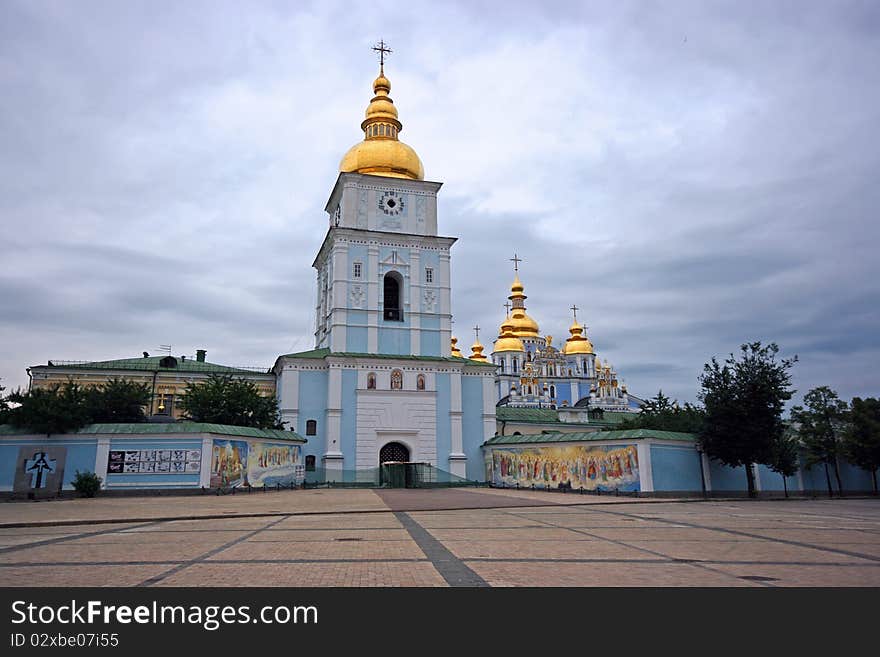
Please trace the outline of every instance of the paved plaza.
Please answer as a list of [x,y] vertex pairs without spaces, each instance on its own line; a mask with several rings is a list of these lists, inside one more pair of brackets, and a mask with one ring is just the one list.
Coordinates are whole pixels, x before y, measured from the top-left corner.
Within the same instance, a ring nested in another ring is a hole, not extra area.
[[228,496],[156,497],[0,503],[0,585],[5,586],[779,586],[880,586],[880,499],[715,501],[638,499],[492,489],[414,490],[331,490],[323,489]]

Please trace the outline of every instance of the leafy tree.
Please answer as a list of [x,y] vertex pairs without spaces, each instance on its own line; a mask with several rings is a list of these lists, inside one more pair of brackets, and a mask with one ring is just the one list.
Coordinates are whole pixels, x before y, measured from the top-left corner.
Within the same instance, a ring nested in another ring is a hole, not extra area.
[[788,498],[787,483],[787,477],[795,475],[798,471],[798,441],[796,436],[789,431],[785,431],[781,437],[772,443],[770,451],[770,458],[766,464],[772,471],[781,475],[783,482],[785,498]]
[[72,485],[75,490],[83,497],[94,497],[100,489],[102,482],[102,478],[95,473],[89,471],[83,472],[76,470]]
[[15,426],[27,429],[34,432],[48,435],[76,430],[90,423],[90,419],[86,406],[86,392],[77,383],[68,382],[64,384],[56,384],[48,388],[34,388],[27,392],[17,391],[11,394],[8,399],[18,405],[7,412],[9,422]]
[[828,464],[833,465],[839,493],[842,492],[841,482],[837,458],[842,452],[841,434],[845,424],[848,404],[840,400],[836,392],[824,385],[811,390],[804,397],[804,406],[793,406],[791,413],[792,420],[797,426],[798,432],[807,455],[807,463],[811,466],[822,462],[824,466],[829,496],[833,494]]
[[277,397],[274,395],[262,396],[254,383],[243,379],[234,379],[229,375],[211,375],[205,382],[188,385],[181,402],[181,406],[187,418],[195,421],[261,428],[284,428],[281,423]]
[[5,390],[6,387],[0,386],[0,425],[7,423],[8,419],[9,407],[7,398],[2,394]]
[[880,466],[880,400],[873,398],[862,399],[857,397],[852,400],[849,415],[849,422],[843,434],[843,452],[848,460],[871,473],[874,493],[878,494],[877,471]]
[[792,397],[790,370],[798,358],[777,360],[778,346],[774,343],[763,346],[760,341],[742,345],[738,360],[732,353],[722,364],[715,358],[705,365],[699,380],[702,387],[699,397],[705,408],[705,418],[699,433],[699,439],[708,456],[732,467],[745,466],[749,497],[756,495],[752,463],[771,463],[774,444],[782,437],[785,427],[781,417],[785,402]]
[[659,390],[656,396],[645,402],[639,413],[627,419],[611,429],[637,429],[641,428],[658,430],[697,433],[701,428],[704,414],[703,409],[688,403],[681,407],[677,401],[673,401]]
[[114,378],[100,386],[89,389],[86,396],[87,411],[92,422],[101,423],[117,423],[146,422],[144,408],[150,404],[151,398],[150,390],[147,385],[122,379]]

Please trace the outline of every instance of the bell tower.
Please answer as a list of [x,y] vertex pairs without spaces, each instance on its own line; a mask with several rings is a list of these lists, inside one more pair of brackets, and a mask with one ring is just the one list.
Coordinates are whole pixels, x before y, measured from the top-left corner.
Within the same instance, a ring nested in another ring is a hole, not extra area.
[[403,127],[390,94],[391,84],[384,72],[385,43],[379,42],[380,72],[373,84],[373,95],[360,126],[365,136],[342,157],[339,176],[327,203],[328,231],[313,265],[317,273],[315,346],[335,352],[427,356],[450,356],[451,328],[450,249],[457,239],[437,235],[437,195],[442,183],[426,181],[421,160],[412,148],[398,139]]

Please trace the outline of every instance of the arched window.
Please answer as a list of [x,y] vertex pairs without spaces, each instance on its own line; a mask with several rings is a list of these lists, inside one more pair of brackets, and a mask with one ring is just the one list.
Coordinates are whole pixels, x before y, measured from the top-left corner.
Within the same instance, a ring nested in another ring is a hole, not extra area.
[[316,457],[313,455],[307,455],[305,458],[305,471],[315,471],[316,467]]
[[550,394],[551,398],[555,398],[556,394],[556,392],[555,385],[551,385],[550,388]]
[[419,374],[417,378],[417,390],[425,390],[425,379],[424,375],[420,374]]
[[517,431],[516,431],[512,434],[515,435],[522,435],[521,432]]
[[306,436],[315,436],[317,431],[317,424],[316,420],[307,420],[306,425]]
[[367,389],[376,389],[376,377],[375,373],[370,372],[367,377]]
[[402,293],[402,279],[399,273],[395,272],[389,272],[384,276],[383,295],[384,319],[390,321],[403,321],[402,305],[401,301]]
[[402,371],[398,370],[393,370],[391,374],[391,390],[398,390],[402,389],[403,385],[403,376]]
[[512,371],[514,374],[517,373],[518,369],[518,361],[515,357],[512,362]]

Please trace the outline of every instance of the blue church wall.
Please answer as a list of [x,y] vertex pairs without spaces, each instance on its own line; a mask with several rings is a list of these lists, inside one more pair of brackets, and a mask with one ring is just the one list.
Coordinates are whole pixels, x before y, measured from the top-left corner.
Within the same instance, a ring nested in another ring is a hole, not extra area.
[[353,279],[353,262],[361,262],[362,270],[361,280],[373,280],[374,272],[368,271],[369,263],[367,247],[362,245],[348,243],[348,271],[345,278],[349,279]]
[[702,491],[702,482],[700,456],[698,452],[692,447],[685,448],[681,447],[661,445],[651,445],[650,452],[652,467],[654,489],[658,491]]
[[342,374],[342,389],[341,402],[342,410],[340,424],[340,449],[344,456],[344,469],[354,469],[356,461],[357,415],[357,385],[358,371],[353,369],[343,369]]
[[451,420],[450,416],[451,404],[451,383],[449,374],[435,374],[436,396],[436,432],[437,468],[448,472],[450,468],[448,457],[451,451]]
[[[10,444],[5,441],[0,447],[0,489],[7,490],[12,490],[16,470],[24,465],[18,462],[19,451],[22,446],[51,446],[64,447],[66,451],[63,480],[63,489],[72,489],[72,483],[77,470],[84,472],[94,472],[97,449],[97,440],[69,439],[46,438],[45,440],[17,440]],[[96,473],[105,478],[105,473]]]
[[434,356],[441,356],[440,325],[440,318],[435,315],[423,315],[420,320],[420,351],[421,355]]
[[747,490],[747,480],[745,470],[743,466],[732,468],[721,463],[715,460],[710,460],[710,469],[711,487],[713,491],[738,491]]
[[467,458],[466,475],[467,479],[483,481],[486,475],[481,447],[482,443],[491,436],[483,436],[483,397],[482,378],[477,376],[462,376],[462,416],[463,450]]
[[[760,487],[762,491],[784,491],[783,480],[781,475],[773,471],[765,465],[761,464],[758,468],[760,483]],[[787,488],[789,492],[798,490],[798,481],[797,476],[786,477]]]
[[[298,418],[297,433],[307,438],[308,442],[303,447],[303,455],[314,455],[318,464],[325,450],[326,434],[327,378],[327,371],[310,372],[302,370],[299,374],[299,383]],[[306,426],[307,420],[317,420],[316,436],[307,436]]]
[[411,350],[410,333],[408,328],[409,320],[407,319],[403,322],[386,322],[380,319],[380,325],[378,331],[378,345],[379,353],[383,354],[404,355],[411,355]]
[[[871,474],[842,459],[838,462],[843,492],[871,492],[873,488]],[[813,491],[826,494],[828,489],[824,464],[818,463],[809,468],[803,468],[802,473],[803,483],[805,491]],[[829,463],[828,470],[831,481],[832,490],[837,494],[838,486],[833,465]],[[802,455],[801,463],[806,462]]]
[[346,351],[356,353],[368,353],[368,347],[367,313],[363,311],[350,310],[347,314],[346,341]]
[[[126,473],[120,474],[96,473],[105,479],[108,489],[121,484],[146,484],[153,488],[192,486],[197,488],[200,484],[200,473],[161,473],[157,474],[145,473]],[[112,440],[110,444],[110,450],[202,450],[202,440],[171,440],[162,441],[158,440],[142,441],[120,440]],[[128,489],[133,486],[123,486]]]

